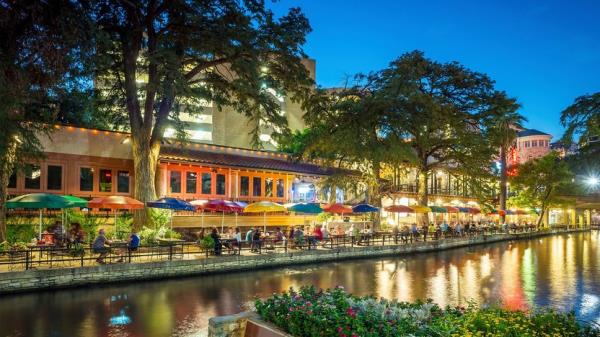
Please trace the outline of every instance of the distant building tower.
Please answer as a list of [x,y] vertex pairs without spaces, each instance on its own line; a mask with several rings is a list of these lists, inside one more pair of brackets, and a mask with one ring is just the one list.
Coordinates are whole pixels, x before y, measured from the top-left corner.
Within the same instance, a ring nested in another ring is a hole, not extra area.
[[536,159],[545,155],[551,151],[550,146],[551,135],[534,129],[525,129],[518,132],[514,147],[509,156],[509,166],[524,163],[532,159]]

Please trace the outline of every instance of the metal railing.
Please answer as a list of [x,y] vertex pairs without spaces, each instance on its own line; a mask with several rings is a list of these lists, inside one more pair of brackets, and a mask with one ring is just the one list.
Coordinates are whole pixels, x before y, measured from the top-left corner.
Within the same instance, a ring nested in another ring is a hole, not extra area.
[[[129,249],[125,246],[108,247],[109,253],[104,260],[108,264],[119,263],[139,263],[188,259],[217,258],[230,255],[257,254],[322,249],[335,249],[343,247],[363,247],[376,246],[407,245],[419,242],[453,240],[488,235],[531,233],[541,231],[555,230],[559,232],[575,228],[581,229],[591,227],[570,227],[565,225],[539,229],[534,226],[519,226],[511,227],[505,232],[499,226],[470,228],[459,232],[450,230],[446,231],[438,230],[430,232],[424,228],[414,232],[409,231],[389,232],[377,232],[370,234],[361,233],[356,235],[331,235],[323,240],[319,240],[314,236],[304,236],[300,238],[286,238],[280,241],[273,237],[264,238],[260,240],[239,242],[227,239],[220,240],[220,244],[208,249],[202,247],[198,242],[174,242],[166,244],[148,245],[143,245],[134,250]],[[26,249],[11,250],[0,253],[0,272],[40,269],[59,268],[72,268],[97,265],[100,252],[96,251],[89,246],[78,245],[70,247],[40,246],[33,246]]]

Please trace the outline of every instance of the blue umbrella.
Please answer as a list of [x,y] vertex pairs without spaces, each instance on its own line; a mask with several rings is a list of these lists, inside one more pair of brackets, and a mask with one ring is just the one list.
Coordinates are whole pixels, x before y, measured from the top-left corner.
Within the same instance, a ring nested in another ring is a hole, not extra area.
[[180,199],[169,197],[164,197],[155,201],[151,201],[146,203],[148,207],[175,210],[181,210],[194,211],[195,207],[188,202]]
[[379,208],[373,206],[368,204],[359,204],[357,205],[352,207],[353,213],[371,213],[378,212],[379,210]]
[[180,210],[195,211],[195,206],[186,201],[180,199],[169,197],[164,197],[154,201],[148,202],[145,204],[149,207],[154,208],[168,209],[171,210],[171,219],[170,223],[172,229],[173,215],[173,211],[182,211]]

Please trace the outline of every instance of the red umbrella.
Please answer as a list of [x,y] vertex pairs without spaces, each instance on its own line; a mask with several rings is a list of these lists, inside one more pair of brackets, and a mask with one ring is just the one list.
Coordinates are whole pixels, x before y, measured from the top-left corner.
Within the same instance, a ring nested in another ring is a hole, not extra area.
[[451,206],[444,206],[447,210],[448,213],[459,213],[459,208]]
[[352,208],[346,206],[339,203],[335,203],[326,206],[322,209],[326,212],[340,214],[348,214],[353,212]]
[[208,202],[208,200],[194,200],[189,202],[198,210],[203,210]]
[[225,212],[234,212],[236,215],[236,227],[237,225],[237,214],[243,211],[244,208],[237,204],[231,201],[219,199],[215,199],[209,201],[202,206],[202,209],[211,211],[222,212],[222,233],[224,229],[224,216]]
[[481,213],[481,210],[477,208],[469,208],[469,212],[467,213],[472,214],[473,214],[473,215]]
[[124,196],[109,196],[105,197],[100,197],[94,198],[88,202],[88,208],[97,208],[120,209],[128,209],[126,210],[142,209],[145,207],[144,203],[132,198]]
[[399,205],[394,205],[386,207],[383,209],[388,212],[399,213],[414,213],[414,210],[411,208],[407,206]]

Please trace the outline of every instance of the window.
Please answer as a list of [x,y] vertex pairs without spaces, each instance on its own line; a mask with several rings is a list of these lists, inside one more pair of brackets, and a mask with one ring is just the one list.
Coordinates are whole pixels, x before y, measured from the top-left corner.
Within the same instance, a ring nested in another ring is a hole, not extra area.
[[25,189],[40,189],[41,187],[40,181],[41,179],[41,170],[40,166],[32,164],[26,164],[25,167]]
[[273,195],[273,179],[271,178],[266,178],[265,181],[265,196],[268,197],[272,197]]
[[195,172],[186,172],[186,193],[191,194],[195,194],[197,190],[197,173]]
[[91,168],[80,168],[80,191],[93,191],[93,169]]
[[279,198],[283,198],[284,196],[284,183],[283,179],[278,179],[277,182],[277,197]]
[[259,177],[253,177],[253,196],[261,196],[261,187],[262,189],[261,182],[261,178]]
[[181,172],[177,171],[170,171],[170,193],[181,193]]
[[17,186],[17,176],[15,171],[13,169],[13,171],[9,179],[8,186],[8,188],[16,188]]
[[99,179],[100,179],[99,184],[99,191],[102,192],[111,192],[112,190],[112,171],[109,169],[100,169],[99,174],[100,174]]
[[241,176],[240,179],[240,196],[248,196],[249,194],[249,177],[245,176]]
[[225,193],[226,188],[225,185],[225,175],[221,174],[217,174],[216,179],[216,194],[220,195],[224,195]]
[[62,188],[62,166],[48,165],[47,170],[47,189],[50,190],[61,190]]
[[211,188],[211,173],[203,173],[202,176],[202,194],[210,194],[212,193]]
[[537,147],[538,145],[538,141],[537,140],[533,140],[532,143],[532,147]]
[[120,193],[129,193],[130,178],[129,171],[118,171],[117,184],[117,191]]
[[530,146],[530,142],[529,141],[525,141],[525,148],[529,148]]

